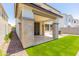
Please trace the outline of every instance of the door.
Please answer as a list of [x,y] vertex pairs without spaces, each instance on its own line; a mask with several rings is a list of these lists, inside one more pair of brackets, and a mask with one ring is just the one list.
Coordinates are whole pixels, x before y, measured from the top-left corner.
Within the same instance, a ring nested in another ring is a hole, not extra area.
[[40,23],[39,22],[35,22],[34,25],[34,35],[40,35]]

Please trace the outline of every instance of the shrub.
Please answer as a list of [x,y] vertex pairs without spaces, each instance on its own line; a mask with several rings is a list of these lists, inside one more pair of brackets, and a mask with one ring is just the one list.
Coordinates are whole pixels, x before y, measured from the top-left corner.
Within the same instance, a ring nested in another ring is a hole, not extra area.
[[8,43],[8,42],[12,37],[12,32],[8,33],[7,36],[6,34],[4,39],[6,43]]

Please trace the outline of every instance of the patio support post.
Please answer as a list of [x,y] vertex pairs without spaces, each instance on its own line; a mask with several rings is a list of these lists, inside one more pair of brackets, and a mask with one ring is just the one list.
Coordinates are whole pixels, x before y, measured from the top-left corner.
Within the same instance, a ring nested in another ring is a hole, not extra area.
[[40,22],[40,35],[43,35],[44,37],[44,22]]
[[44,22],[42,22],[42,34],[44,37]]
[[53,39],[58,39],[58,20],[57,20],[52,24],[53,30]]

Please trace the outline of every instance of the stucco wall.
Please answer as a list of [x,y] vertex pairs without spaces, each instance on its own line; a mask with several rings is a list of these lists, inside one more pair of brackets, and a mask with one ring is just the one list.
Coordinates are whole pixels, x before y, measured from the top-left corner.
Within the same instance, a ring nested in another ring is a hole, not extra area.
[[19,26],[20,20],[18,19],[16,19],[16,32],[19,38],[20,38],[19,30]]
[[[29,7],[26,8],[23,8],[21,7],[23,5],[19,6],[19,9],[18,9],[18,15],[16,20],[16,32],[23,46],[23,48],[26,48],[29,47],[33,45],[33,42],[34,42],[34,19],[33,18],[34,18],[34,16],[31,9],[29,9]],[[19,17],[21,17],[22,16],[22,18],[19,19]],[[21,10],[20,8],[22,8]],[[20,11],[22,11],[20,12]],[[21,12],[22,12],[22,13]],[[21,16],[20,15],[21,15]],[[21,20],[21,21],[20,20]],[[20,23],[20,24],[19,24]]]
[[32,20],[25,20],[27,19],[24,20],[23,18],[22,23],[22,34],[21,39],[22,37],[21,41],[24,48],[31,46],[33,46],[34,40],[34,21]]
[[0,45],[4,43],[4,38],[7,33],[8,35],[8,25],[7,21],[0,17]]

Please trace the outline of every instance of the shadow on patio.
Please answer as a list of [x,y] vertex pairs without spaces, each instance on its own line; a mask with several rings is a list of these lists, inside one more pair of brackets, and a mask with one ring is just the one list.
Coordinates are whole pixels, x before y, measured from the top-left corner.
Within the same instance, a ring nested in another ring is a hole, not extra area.
[[20,52],[20,51],[24,50],[18,37],[17,36],[15,31],[12,31],[12,37],[7,50],[7,54],[9,55]]

